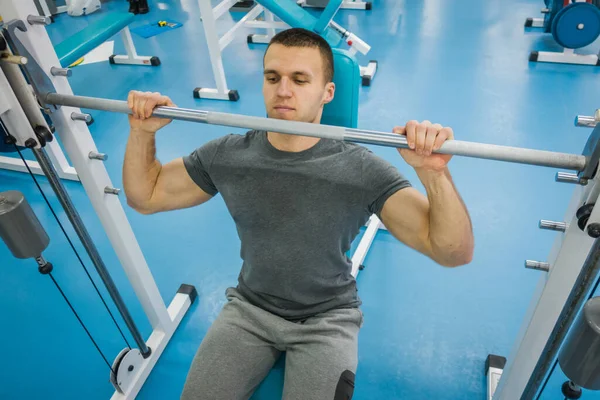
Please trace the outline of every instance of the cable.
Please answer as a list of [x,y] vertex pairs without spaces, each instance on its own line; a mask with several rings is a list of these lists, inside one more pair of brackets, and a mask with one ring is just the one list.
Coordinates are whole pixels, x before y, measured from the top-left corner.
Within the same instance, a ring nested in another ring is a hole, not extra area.
[[15,143],[15,147],[19,155],[40,192],[54,217],[59,225],[63,233],[80,263],[85,272],[100,298],[111,318],[129,349],[131,349],[131,347],[105,300],[91,276],[81,257],[78,252],[57,215],[56,214],[48,199],[42,189],[26,161],[17,145]]
[[85,325],[82,321],[72,305],[53,276],[52,273],[48,273],[48,274],[67,303],[76,317],[79,322],[89,337],[111,371],[112,371],[115,376],[116,372],[112,368],[111,364],[109,363],[107,359],[102,352],[98,345]]

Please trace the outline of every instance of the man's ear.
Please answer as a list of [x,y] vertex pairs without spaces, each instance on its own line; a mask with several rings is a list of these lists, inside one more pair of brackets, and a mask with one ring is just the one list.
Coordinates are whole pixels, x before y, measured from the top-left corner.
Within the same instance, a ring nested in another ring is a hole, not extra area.
[[329,103],[333,100],[335,92],[335,84],[332,82],[330,82],[326,84],[323,100],[324,104],[328,104]]

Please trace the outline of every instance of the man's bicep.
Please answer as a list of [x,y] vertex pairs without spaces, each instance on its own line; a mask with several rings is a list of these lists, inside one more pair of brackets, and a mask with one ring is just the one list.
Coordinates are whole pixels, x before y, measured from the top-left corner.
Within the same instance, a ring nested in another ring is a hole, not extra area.
[[186,208],[198,205],[210,200],[213,196],[209,194],[198,186],[190,176],[185,166],[182,158],[178,158],[162,166],[151,201],[159,211],[165,211]]
[[393,236],[408,246],[428,256],[431,256],[431,245],[429,239],[429,203],[427,198],[417,190],[411,187],[407,187],[396,192],[387,199],[380,214],[382,222]]

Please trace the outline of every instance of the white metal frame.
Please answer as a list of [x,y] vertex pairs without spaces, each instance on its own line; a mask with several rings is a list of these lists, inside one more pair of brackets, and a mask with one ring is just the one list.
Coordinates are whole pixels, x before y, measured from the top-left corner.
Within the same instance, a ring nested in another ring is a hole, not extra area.
[[55,7],[57,8],[57,12],[53,14],[51,12],[48,5],[48,1],[54,1],[52,0],[39,0],[40,7],[42,8],[42,15],[45,16],[49,16],[56,15],[62,13],[67,12],[67,5],[59,6]]
[[379,229],[386,229],[382,223],[376,215],[372,215],[366,225],[366,229],[351,259],[352,263],[352,270],[351,274],[356,278],[360,270],[360,266],[363,265],[364,260],[366,256]]
[[[367,2],[360,0],[344,0],[342,3],[340,8],[347,9],[356,9],[365,10],[369,9],[369,4],[371,4],[371,2]],[[306,0],[298,0],[297,4],[303,7],[314,7],[306,4]]]
[[[98,160],[90,160],[87,155],[92,151],[98,151],[86,124],[80,121],[74,121],[70,118],[71,112],[81,112],[79,108],[61,107],[50,115],[62,142],[65,150],[72,161],[88,196],[153,329],[146,343],[153,350],[149,358],[140,360],[140,366],[123,393],[115,391],[112,400],[134,399],[152,370],[191,304],[189,296],[177,292],[167,309],[126,216],[118,196],[104,193],[104,188],[113,186],[103,163]],[[19,36],[37,62],[48,76],[59,93],[73,94],[67,78],[51,76],[50,67],[60,65],[56,54],[44,27],[40,25],[28,25],[27,31]],[[8,0],[0,3],[0,13],[6,22],[15,19],[26,21],[28,15],[37,15],[33,1]],[[12,107],[10,111],[4,113],[3,120],[8,120],[8,128],[21,141],[31,134],[29,122],[20,115],[14,118],[7,113],[20,114],[17,107]],[[29,90],[29,96],[32,97],[30,89],[18,85],[12,89],[22,91]],[[12,97],[2,90],[2,98]],[[8,68],[18,68],[14,64]],[[2,71],[0,77],[6,77]]]
[[[600,189],[597,176],[585,186],[576,186],[569,206],[565,216],[568,228],[564,233],[559,233],[549,254],[548,261],[551,267],[548,273],[542,273],[525,317],[502,374],[499,385],[493,398],[495,400],[512,400],[520,398],[527,383],[540,357],[578,275],[593,244],[593,239],[577,226],[576,210],[584,204],[596,203]],[[595,207],[587,224],[600,222],[600,207]]]
[[[21,107],[19,100],[10,85],[5,74],[14,75],[14,73],[21,74],[16,68],[0,61],[0,66],[5,73],[0,76],[0,92],[4,94],[0,99],[0,118],[3,122],[13,133],[21,129],[25,129],[28,136],[33,134],[32,124],[44,126],[49,129],[40,111],[26,113]],[[70,166],[62,150],[56,141],[47,144],[47,152],[60,178],[69,180],[78,181],[79,178],[74,168]],[[4,169],[21,172],[29,172],[20,158],[2,155],[0,155],[0,169]],[[36,161],[27,162],[34,174],[43,175],[41,168]],[[17,145],[24,146],[23,142],[18,140]]]
[[128,25],[120,31],[120,35],[125,47],[127,54],[125,55],[116,55],[111,58],[113,63],[118,64],[142,65],[151,66],[151,56],[139,56],[135,48],[130,31]]
[[[217,5],[213,7],[210,0],[198,0],[199,7],[213,73],[216,88],[195,88],[194,97],[203,99],[226,100],[238,100],[237,91],[228,88],[222,58],[222,52],[233,40],[237,31],[242,27],[254,29],[266,29],[266,34],[251,34],[248,41],[257,44],[268,44],[278,29],[286,29],[291,28],[288,24],[277,19],[273,13],[258,3],[252,8],[231,28],[221,37],[217,30],[217,20],[225,14],[236,4],[238,0],[223,0]],[[359,37],[349,31],[346,40],[349,47],[348,51],[354,55],[359,52],[365,55],[370,51],[371,47]],[[371,62],[365,67],[360,66],[361,77],[365,77],[370,81],[375,75],[377,68],[376,62]],[[331,26],[341,32],[347,31],[334,21],[330,21]],[[264,13],[263,20],[257,19]]]
[[544,26],[544,18],[532,18],[532,23],[530,27],[535,28],[540,28]]
[[569,64],[590,65],[594,66],[598,65],[599,56],[597,54],[585,55],[579,54],[575,54],[573,49],[564,48],[563,52],[537,52],[537,59],[534,60],[538,62],[560,63]]

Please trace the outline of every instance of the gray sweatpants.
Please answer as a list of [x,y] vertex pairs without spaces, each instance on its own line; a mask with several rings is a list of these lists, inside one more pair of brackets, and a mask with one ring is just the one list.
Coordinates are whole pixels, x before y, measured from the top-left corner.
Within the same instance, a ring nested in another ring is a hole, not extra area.
[[228,301],[208,331],[200,346],[189,371],[181,400],[244,400],[249,398],[285,350],[286,354],[283,400],[351,400],[354,385],[354,376],[357,366],[358,333],[363,322],[361,310],[355,308],[330,310],[301,322],[291,322],[248,303],[237,290],[231,288],[226,291]]

